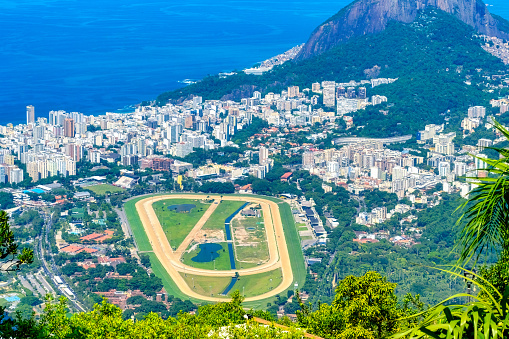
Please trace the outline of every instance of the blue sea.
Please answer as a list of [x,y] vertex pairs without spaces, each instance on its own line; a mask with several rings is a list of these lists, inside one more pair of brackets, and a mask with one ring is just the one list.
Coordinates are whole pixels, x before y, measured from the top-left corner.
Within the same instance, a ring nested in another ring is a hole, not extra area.
[[[179,81],[186,79],[199,79],[209,74],[246,68],[306,41],[313,29],[350,2],[350,0],[286,1],[221,0],[211,1],[199,0],[171,1],[149,0],[145,2],[130,0],[8,0],[0,0],[0,124],[25,122],[25,105],[35,105],[36,116],[47,116],[49,110],[79,111],[88,114],[102,114],[108,111],[117,111],[142,101],[153,99],[162,92],[184,86]],[[490,0],[490,12],[509,18],[509,4],[504,0]]]

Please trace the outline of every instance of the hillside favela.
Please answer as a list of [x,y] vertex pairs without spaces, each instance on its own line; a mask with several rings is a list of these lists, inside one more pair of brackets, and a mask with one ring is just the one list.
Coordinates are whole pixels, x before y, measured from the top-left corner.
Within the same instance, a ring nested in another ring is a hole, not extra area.
[[0,110],[0,181],[0,338],[330,338],[353,339],[412,338],[509,338],[509,160],[509,21],[493,12],[508,4],[486,4],[479,0],[358,0],[338,6],[302,43],[254,65],[181,81],[179,86],[120,111],[92,115],[72,110],[41,110],[35,102],[24,102],[17,112]]

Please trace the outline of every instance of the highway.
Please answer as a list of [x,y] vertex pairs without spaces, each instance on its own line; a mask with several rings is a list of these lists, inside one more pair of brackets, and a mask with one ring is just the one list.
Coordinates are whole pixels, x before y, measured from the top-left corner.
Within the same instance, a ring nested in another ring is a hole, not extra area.
[[[36,246],[35,251],[36,256],[41,260],[43,270],[47,277],[49,277],[54,283],[55,279],[55,276],[59,276],[57,267],[54,260],[53,255],[50,248],[49,242],[48,235],[51,230],[52,222],[52,215],[42,212],[45,223],[42,232],[38,237],[39,241],[39,246]],[[82,305],[78,299],[71,299],[63,290],[64,288],[68,288],[75,294],[73,290],[69,285],[65,283],[61,285],[55,284],[55,285],[59,294],[67,297],[68,300],[78,311],[85,312],[87,311]],[[45,253],[49,255],[51,259],[50,263],[46,262]],[[47,248],[43,245],[46,244]]]

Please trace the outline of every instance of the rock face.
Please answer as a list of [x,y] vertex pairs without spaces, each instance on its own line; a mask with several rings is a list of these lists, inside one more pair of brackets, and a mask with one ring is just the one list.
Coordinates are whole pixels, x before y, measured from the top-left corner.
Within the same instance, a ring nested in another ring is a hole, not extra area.
[[357,0],[347,6],[315,30],[299,54],[298,59],[305,59],[322,53],[355,37],[364,35],[377,33],[384,30],[390,21],[396,21],[404,23],[409,23],[415,20],[420,11],[429,6],[435,7],[452,15],[474,28],[479,33],[504,39],[509,39],[509,34],[501,30],[502,23],[488,12],[485,4],[480,0]]

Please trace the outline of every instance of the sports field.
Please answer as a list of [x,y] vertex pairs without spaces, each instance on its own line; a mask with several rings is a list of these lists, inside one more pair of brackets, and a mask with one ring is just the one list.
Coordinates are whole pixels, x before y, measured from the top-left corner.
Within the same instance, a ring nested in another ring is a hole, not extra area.
[[233,235],[235,246],[235,255],[238,262],[242,264],[242,267],[252,267],[263,263],[269,260],[270,255],[266,238],[265,226],[263,221],[263,217],[251,216],[240,216],[232,221],[233,231]]
[[107,184],[98,184],[100,185],[88,186],[83,189],[91,191],[97,195],[106,195],[107,192],[112,193],[124,192],[125,190],[122,188]]
[[[204,201],[207,196],[193,194],[186,194],[135,198],[128,201],[124,207],[139,250],[149,252],[155,274],[161,277],[168,293],[193,300],[216,301],[225,300],[216,290],[224,289],[237,271],[240,277],[228,294],[238,290],[246,295],[246,306],[257,308],[272,300],[275,295],[285,293],[289,289],[293,289],[296,282],[298,287],[303,285],[306,273],[298,236],[289,206],[278,199],[248,195],[208,196],[212,201],[207,202],[201,211],[196,207],[195,211],[203,214],[186,219],[186,225],[178,225],[186,228],[181,237],[185,237],[177,250],[177,244],[170,244],[164,230],[164,216],[157,216],[157,209],[167,213],[162,208],[173,202],[181,204],[194,203]],[[262,215],[238,215],[231,221],[235,256],[238,256],[240,247],[240,260],[234,260],[237,266],[234,271],[229,267],[229,255],[226,242],[214,242],[222,245],[217,257],[213,254],[204,253],[215,260],[200,262],[193,262],[193,258],[199,257],[200,244],[209,243],[214,239],[219,240],[221,232],[225,232],[225,219],[246,203],[248,208],[257,205]],[[264,237],[266,245],[251,246]],[[209,284],[214,279],[215,285]],[[212,293],[209,286],[214,286]],[[201,287],[196,287],[197,282]]]

